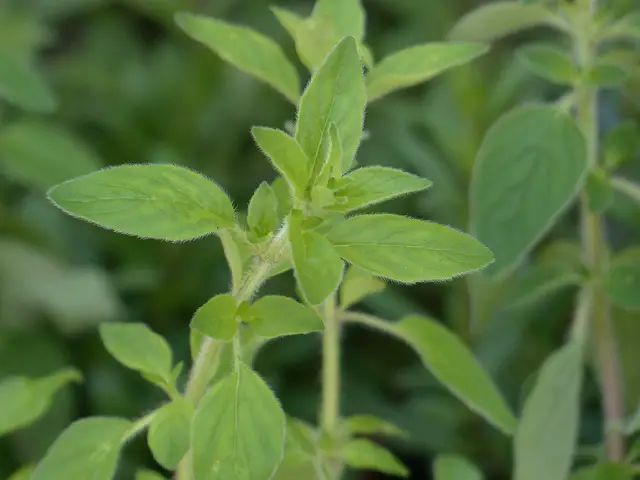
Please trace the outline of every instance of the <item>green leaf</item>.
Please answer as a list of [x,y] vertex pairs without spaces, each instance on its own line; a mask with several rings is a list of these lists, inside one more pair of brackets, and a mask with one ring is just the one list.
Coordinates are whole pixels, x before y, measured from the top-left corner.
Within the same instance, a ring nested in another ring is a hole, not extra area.
[[118,362],[131,369],[136,370],[145,374],[159,377],[170,383],[172,366],[172,352],[165,339],[150,329],[144,323],[104,323],[99,327],[101,337],[106,349]]
[[248,242],[243,233],[236,230],[220,230],[218,233],[229,268],[231,272],[232,280],[232,285],[239,285],[244,276],[244,272],[253,257],[253,250],[252,245]]
[[93,417],[76,421],[66,429],[49,449],[44,458],[38,465],[30,480],[107,480],[111,480],[115,472],[121,444],[132,423],[124,419],[108,417]]
[[339,38],[350,36],[354,38],[357,42],[361,42],[365,34],[365,11],[361,4],[361,0],[317,0],[313,12],[312,16],[323,16],[331,19],[332,23]]
[[77,138],[67,131],[56,125],[41,121],[23,120],[11,124],[0,129],[0,168],[11,178],[28,186],[43,189],[47,189],[56,184],[70,179],[74,177],[87,174],[101,167],[100,162],[94,154]]
[[135,480],[167,480],[162,475],[158,473],[151,470],[143,469],[142,470],[138,470],[136,473]]
[[545,79],[558,84],[565,85],[571,85],[576,81],[578,74],[569,55],[559,48],[551,45],[541,45],[529,45],[519,49],[518,56],[521,62],[531,71],[535,74]]
[[305,299],[312,305],[319,305],[338,288],[343,276],[344,264],[340,257],[326,237],[316,232],[310,231],[303,231],[299,221],[292,214],[289,229],[289,238],[291,245],[293,263],[295,276]]
[[342,143],[343,156],[342,165],[346,170],[352,163],[362,135],[366,94],[362,66],[354,39],[348,36],[335,47],[313,76],[301,99],[296,128],[296,139],[310,162],[310,171],[314,170],[313,166],[321,160],[321,145],[329,130],[331,123],[335,123]]
[[585,139],[579,129],[570,117],[552,107],[544,106],[526,106],[515,109],[503,116],[489,129],[476,158],[471,188],[471,213],[472,233],[496,255],[496,262],[486,271],[495,277],[515,267],[534,245],[551,227],[560,214],[565,211],[580,189],[587,170]]
[[387,421],[372,415],[355,415],[345,419],[345,425],[349,433],[353,435],[382,435],[395,437],[406,438],[407,434],[397,426]]
[[618,253],[612,260],[604,281],[606,296],[616,305],[621,308],[628,310],[636,311],[640,310],[640,266],[640,247],[632,247]]
[[386,285],[385,282],[371,275],[367,272],[355,266],[349,266],[344,277],[340,290],[340,305],[342,309],[346,309],[354,305],[366,297],[383,291]]
[[605,172],[599,169],[592,169],[588,174],[585,188],[587,197],[589,210],[593,213],[602,213],[614,202],[614,191],[609,178]]
[[605,462],[592,467],[583,468],[573,474],[570,478],[570,480],[633,480],[634,476],[634,470],[632,466]]
[[612,188],[617,191],[623,194],[630,199],[636,203],[640,204],[640,185],[621,177],[614,177],[610,179]]
[[406,342],[415,349],[427,369],[455,395],[471,409],[483,417],[507,435],[512,435],[516,427],[516,420],[494,383],[471,352],[455,335],[442,325],[425,317],[409,316],[393,326],[393,330]]
[[483,480],[483,475],[479,469],[465,458],[457,455],[439,455],[434,462],[434,480]]
[[179,398],[157,410],[148,431],[148,443],[155,460],[166,469],[174,470],[190,448],[190,432],[193,413],[192,408],[185,399]]
[[277,400],[269,388],[257,374],[242,364],[237,371],[216,384],[206,395],[201,402],[192,424],[192,442],[194,480],[227,480],[231,478],[241,480],[263,480],[271,477],[280,463],[283,454],[285,435],[285,416]]
[[30,480],[32,474],[35,467],[32,465],[28,465],[24,467],[13,473],[8,479],[9,480]]
[[504,308],[518,308],[532,305],[551,294],[572,286],[577,286],[581,284],[582,278],[579,272],[565,269],[554,264],[552,265],[536,265],[530,268],[522,275],[512,280],[508,289],[504,303]]
[[0,382],[0,437],[11,432],[28,426],[37,420],[49,410],[54,396],[61,388],[72,382],[79,382],[82,377],[76,369],[66,368],[45,377],[34,379],[23,377],[10,377]]
[[262,182],[256,190],[250,201],[248,208],[248,216],[247,221],[250,229],[259,237],[263,237],[275,231],[278,226],[278,221],[277,200],[274,192],[267,182]]
[[29,110],[43,112],[52,112],[56,107],[56,101],[50,89],[44,82],[40,75],[30,63],[27,59],[21,58],[6,51],[0,48],[0,100],[5,100],[19,107]]
[[350,441],[337,452],[347,465],[353,468],[363,470],[373,470],[392,475],[407,478],[410,472],[405,465],[400,462],[391,452],[371,441],[364,439],[356,439]]
[[285,9],[275,6],[270,6],[269,8],[276,17],[279,22],[285,29],[294,40],[296,39],[296,34],[297,30],[301,24],[304,20],[304,18],[295,13]]
[[617,65],[605,63],[598,63],[587,72],[587,80],[590,85],[603,88],[613,88],[618,87],[631,78],[631,73]]
[[492,261],[492,253],[470,236],[442,225],[390,214],[373,214],[353,217],[343,221],[329,232],[328,238],[343,259],[375,275],[402,282],[410,283],[448,279],[483,268]]
[[528,5],[514,1],[499,1],[481,6],[463,16],[453,28],[449,35],[449,39],[455,41],[490,42],[522,30],[538,26],[559,25],[559,21],[551,11],[539,5]]
[[299,97],[299,79],[295,68],[286,57],[278,44],[271,39],[255,31],[245,27],[233,25],[216,19],[185,13],[178,13],[175,18],[177,25],[191,37],[211,49],[224,60],[241,70],[254,76],[272,87],[282,94],[293,103],[297,104]]
[[335,197],[344,197],[344,203],[341,202],[331,207],[333,211],[348,212],[404,195],[424,190],[433,185],[430,181],[397,169],[385,167],[365,167],[352,171],[343,178],[348,182],[346,186],[335,191]]
[[583,371],[583,360],[582,345],[575,343],[569,343],[556,352],[545,361],[538,375],[536,383],[525,404],[515,438],[515,467],[514,480],[565,480],[569,475],[576,444],[580,414],[580,395]]
[[373,68],[366,78],[368,99],[369,103],[376,100],[393,91],[422,83],[449,69],[462,65],[482,55],[488,51],[488,47],[484,45],[469,43],[456,44],[452,43],[434,43],[411,47],[394,53],[384,59]]
[[310,308],[303,305],[290,298],[282,296],[265,296],[256,301],[250,308],[250,314],[253,318],[250,323],[252,330],[258,335],[265,338],[274,338],[282,336],[302,334],[324,330],[323,323],[319,316]]
[[215,296],[197,310],[191,323],[192,328],[214,339],[225,341],[230,341],[234,336],[238,328],[238,323],[236,319],[238,307],[236,300],[232,295],[225,294]]
[[281,174],[297,197],[302,201],[305,197],[307,184],[309,179],[308,160],[306,155],[298,143],[283,131],[262,127],[253,127],[252,134],[257,144],[269,159],[276,170]]
[[605,31],[603,37],[610,40],[621,39],[628,39],[635,40],[640,39],[640,12],[634,10],[621,18],[608,27]]
[[611,170],[616,168],[626,161],[634,158],[640,148],[640,130],[637,123],[632,120],[627,120],[619,123],[609,131],[605,137],[603,149],[604,151],[604,165],[606,169]]
[[235,224],[235,216],[232,204],[221,188],[201,175],[182,167],[170,165],[126,165],[98,171],[60,184],[49,191],[49,198],[66,213],[121,233],[143,237],[173,241],[189,240],[213,233],[220,228],[232,228]]

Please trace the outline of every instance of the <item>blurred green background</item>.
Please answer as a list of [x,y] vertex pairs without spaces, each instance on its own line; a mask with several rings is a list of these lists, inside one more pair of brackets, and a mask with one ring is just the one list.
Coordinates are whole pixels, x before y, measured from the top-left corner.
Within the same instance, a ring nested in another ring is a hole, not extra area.
[[[0,479],[6,478],[19,466],[38,460],[60,431],[75,418],[93,415],[137,416],[161,402],[162,393],[116,363],[100,344],[95,325],[104,321],[143,321],[170,340],[177,358],[189,361],[188,324],[193,312],[214,294],[228,290],[230,279],[218,239],[211,237],[187,244],[169,244],[120,236],[65,216],[47,202],[44,192],[53,184],[92,169],[125,163],[177,163],[203,172],[225,188],[241,212],[257,185],[276,176],[248,134],[252,125],[282,126],[293,119],[294,109],[280,95],[228,65],[178,31],[171,21],[175,10],[191,10],[248,25],[280,42],[291,59],[296,59],[292,41],[269,10],[267,0],[1,0],[0,5],[0,53],[29,59],[51,89],[58,105],[49,112],[36,113],[0,102],[0,378],[15,374],[41,375],[71,364],[82,370],[86,382],[60,391],[50,412],[33,426],[0,440]],[[421,86],[388,96],[367,110],[368,137],[359,150],[359,163],[395,166],[429,178],[435,183],[429,191],[384,205],[385,210],[433,220],[466,230],[468,185],[474,157],[484,132],[499,115],[522,102],[556,99],[561,91],[532,76],[514,58],[514,48],[532,40],[555,40],[555,34],[543,29],[521,33],[494,46],[490,54]],[[373,413],[395,422],[410,434],[409,439],[387,445],[411,467],[414,479],[430,479],[430,461],[436,453],[455,452],[467,456],[482,468],[488,479],[508,479],[511,463],[510,442],[449,394],[425,371],[409,348],[381,335],[350,326],[344,337],[342,408],[345,413]],[[546,298],[534,308],[506,309],[507,289],[517,275],[500,286],[477,279],[409,287],[391,285],[360,308],[393,320],[409,313],[423,313],[442,320],[465,339],[497,382],[516,412],[542,359],[562,341],[570,319],[574,291],[565,291]],[[377,61],[390,52],[418,43],[443,40],[457,18],[484,2],[477,0],[363,0],[368,13],[367,39]],[[256,364],[291,415],[315,422],[320,394],[320,344],[316,335],[270,342],[259,355]],[[629,412],[635,408],[640,386],[639,369],[640,318],[617,311],[616,320],[624,362]],[[603,130],[623,119],[636,119],[640,97],[639,82],[631,80],[622,92],[604,92],[601,99]],[[617,198],[611,210],[610,237],[615,248],[640,241],[640,210],[623,198]],[[537,250],[537,262],[571,258],[575,251],[576,212],[570,211]],[[600,402],[593,375],[584,390],[582,445],[597,445],[600,439]],[[118,478],[131,480],[137,466],[158,469],[141,438],[125,448]],[[265,290],[293,293],[293,281],[288,273],[270,281]],[[283,0],[276,4],[307,15],[312,0]],[[351,479],[387,478],[371,473],[352,473]],[[605,2],[623,12],[632,0]],[[639,168],[630,163],[626,173],[638,177]],[[469,286],[477,295],[469,302]]]

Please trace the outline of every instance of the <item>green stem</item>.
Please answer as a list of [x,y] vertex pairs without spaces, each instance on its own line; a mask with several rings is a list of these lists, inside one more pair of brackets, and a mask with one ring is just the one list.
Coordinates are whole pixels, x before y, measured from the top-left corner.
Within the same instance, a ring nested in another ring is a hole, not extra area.
[[340,320],[336,313],[336,300],[334,294],[327,299],[323,309],[323,314],[325,327],[323,335],[323,357],[322,380],[322,405],[320,423],[321,427],[325,433],[332,435],[335,433],[339,418],[340,388]]
[[393,324],[390,322],[375,316],[357,312],[345,311],[339,316],[343,322],[356,323],[391,335],[395,337],[399,337],[398,333],[393,328]]

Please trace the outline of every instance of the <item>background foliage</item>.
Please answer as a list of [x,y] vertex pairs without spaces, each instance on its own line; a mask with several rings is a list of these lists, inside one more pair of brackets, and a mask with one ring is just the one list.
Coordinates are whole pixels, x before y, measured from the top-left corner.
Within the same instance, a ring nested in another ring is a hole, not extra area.
[[[162,394],[116,363],[100,343],[96,324],[107,321],[142,321],[170,340],[179,360],[189,360],[188,323],[194,311],[215,293],[227,291],[230,279],[218,239],[210,237],[189,244],[168,244],[116,235],[64,216],[45,200],[44,190],[56,183],[103,166],[127,163],[177,163],[203,172],[225,188],[240,205],[246,205],[255,187],[275,175],[249,136],[252,125],[283,125],[292,119],[294,108],[279,94],[229,66],[178,31],[171,18],[175,10],[191,10],[256,28],[284,45],[293,59],[293,43],[268,9],[267,0],[7,0],[0,5],[0,63],[28,59],[42,76],[40,103],[19,108],[0,103],[0,379],[15,374],[40,376],[71,364],[81,371],[86,381],[58,392],[52,409],[34,425],[0,440],[0,478],[6,478],[19,466],[38,460],[53,440],[72,419],[92,415],[134,416],[157,405]],[[358,155],[360,163],[394,166],[429,178],[435,184],[428,192],[394,201],[384,208],[468,230],[468,183],[479,144],[488,127],[505,111],[530,100],[555,100],[559,90],[531,74],[514,53],[521,44],[554,36],[549,30],[535,29],[496,44],[489,54],[422,86],[391,95],[367,108],[366,128],[369,134]],[[415,478],[430,478],[430,459],[437,453],[461,453],[475,462],[492,479],[507,479],[511,464],[509,440],[476,416],[431,378],[408,348],[381,335],[350,326],[346,332],[343,362],[343,412],[377,414],[400,425],[410,436],[387,444],[412,468]],[[542,359],[560,344],[570,322],[574,292],[563,290],[530,307],[507,308],[513,280],[499,284],[470,280],[482,293],[470,304],[467,292],[469,280],[405,287],[394,285],[367,300],[362,309],[393,320],[411,312],[442,319],[471,346],[517,412]],[[420,42],[442,40],[459,17],[483,1],[364,0],[368,16],[367,40],[376,58]],[[255,366],[275,390],[288,414],[313,421],[319,408],[320,348],[318,336],[303,336],[272,342],[260,353]],[[630,313],[616,312],[629,412],[634,412],[640,388],[637,366],[640,319]],[[622,91],[602,93],[603,130],[622,120],[638,120],[640,77],[630,79]],[[626,198],[616,195],[611,209],[610,239],[615,249],[638,242],[640,235],[640,210]],[[571,259],[576,238],[576,211],[569,211],[538,249],[537,262]],[[583,393],[582,445],[598,443],[600,432],[600,399],[591,376]],[[120,476],[127,480],[141,463],[159,471],[141,438],[122,455]],[[291,293],[293,285],[289,275],[270,282],[267,291]],[[307,15],[312,2],[300,0],[276,4]],[[604,1],[621,12],[631,7],[631,0]],[[629,178],[640,177],[637,161],[623,167]],[[352,478],[384,478],[380,475],[360,473]]]

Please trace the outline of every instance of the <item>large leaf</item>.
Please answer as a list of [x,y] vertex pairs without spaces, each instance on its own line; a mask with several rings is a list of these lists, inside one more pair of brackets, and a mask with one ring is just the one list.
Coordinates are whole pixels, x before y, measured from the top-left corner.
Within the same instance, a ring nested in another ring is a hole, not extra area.
[[526,106],[515,109],[503,116],[490,128],[477,155],[471,187],[471,211],[472,233],[493,251],[497,260],[487,271],[493,275],[503,274],[514,267],[549,229],[560,214],[564,212],[579,191],[587,171],[586,152],[584,137],[572,119],[567,115],[550,106]]
[[569,343],[546,360],[538,376],[536,383],[525,404],[515,438],[515,467],[514,480],[565,480],[569,474],[576,445],[580,412],[580,395],[583,372],[583,347],[578,343]]
[[405,465],[386,449],[369,440],[363,439],[355,439],[350,441],[340,449],[338,453],[348,466],[358,469],[367,470],[373,470],[400,477],[409,477],[409,471]]
[[424,317],[409,316],[393,326],[393,331],[416,350],[425,365],[437,379],[470,408],[479,414],[503,432],[509,435],[515,431],[516,420],[494,383],[468,348],[450,331],[439,323]]
[[253,304],[250,309],[251,321],[251,329],[258,335],[265,338],[274,338],[282,336],[308,333],[324,330],[324,325],[319,316],[310,308],[303,305],[288,297],[274,295],[262,297]]
[[284,447],[285,416],[277,400],[269,388],[257,374],[242,363],[237,371],[216,384],[203,399],[196,413],[192,426],[192,445],[194,480],[263,480],[271,478],[281,461]]
[[120,447],[128,430],[133,425],[129,421],[117,418],[101,417],[94,417],[77,421],[67,428],[50,448],[44,458],[38,465],[31,477],[32,480],[111,480],[115,473]]
[[384,59],[372,69],[366,78],[367,86],[368,101],[371,102],[395,90],[412,86],[424,82],[449,69],[466,63],[487,52],[488,46],[477,44],[434,43],[411,47],[392,54]]
[[296,139],[307,156],[312,168],[320,160],[322,143],[329,130],[331,123],[335,123],[342,143],[343,157],[342,163],[345,168],[351,166],[362,135],[366,96],[362,66],[355,41],[352,37],[347,37],[338,44],[313,76],[301,99],[296,130]]
[[25,109],[46,112],[52,111],[57,105],[52,93],[39,74],[29,62],[27,59],[23,59],[11,54],[3,49],[0,49],[0,100],[5,100]]
[[215,232],[220,228],[233,227],[235,223],[233,206],[227,196],[218,186],[201,175],[182,167],[170,165],[128,165],[102,170],[61,184],[50,190],[49,196],[54,203],[69,214],[121,233],[143,237],[176,241],[190,240]]
[[342,222],[329,232],[328,237],[340,255],[349,262],[375,275],[409,283],[447,279],[483,268],[492,261],[492,254],[487,248],[468,235],[441,225],[390,214],[372,215],[355,216]]
[[463,457],[455,455],[439,455],[434,462],[434,480],[482,480],[483,476],[480,470],[474,465]]
[[265,82],[281,93],[294,104],[298,103],[299,95],[299,79],[295,68],[286,57],[278,44],[271,39],[249,28],[233,25],[216,19],[185,13],[176,14],[176,22],[188,35],[211,49],[227,62]]
[[192,416],[192,407],[183,398],[178,398],[158,410],[153,419],[148,432],[148,443],[151,450],[156,461],[164,467],[170,470],[175,469],[180,461],[189,450],[190,442],[190,431]]

